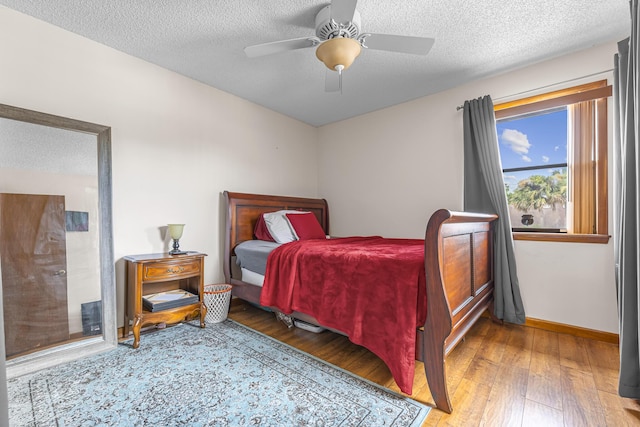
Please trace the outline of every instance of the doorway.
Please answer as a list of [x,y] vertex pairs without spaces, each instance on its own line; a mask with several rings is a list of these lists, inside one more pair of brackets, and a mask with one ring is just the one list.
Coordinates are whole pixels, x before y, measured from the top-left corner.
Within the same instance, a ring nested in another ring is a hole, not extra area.
[[67,341],[70,336],[68,324],[66,239],[65,226],[65,197],[58,195],[40,195],[0,193],[0,251],[1,255],[6,358],[10,358]]

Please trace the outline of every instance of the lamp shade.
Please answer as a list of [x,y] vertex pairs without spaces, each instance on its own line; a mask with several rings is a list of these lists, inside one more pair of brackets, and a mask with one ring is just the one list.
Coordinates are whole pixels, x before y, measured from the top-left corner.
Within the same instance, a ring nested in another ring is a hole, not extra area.
[[169,233],[171,238],[175,240],[179,240],[182,237],[183,231],[185,224],[168,224]]
[[346,70],[350,66],[361,51],[360,43],[351,38],[343,37],[337,37],[323,42],[316,50],[316,55],[330,70],[335,71],[338,64],[343,66],[342,70]]

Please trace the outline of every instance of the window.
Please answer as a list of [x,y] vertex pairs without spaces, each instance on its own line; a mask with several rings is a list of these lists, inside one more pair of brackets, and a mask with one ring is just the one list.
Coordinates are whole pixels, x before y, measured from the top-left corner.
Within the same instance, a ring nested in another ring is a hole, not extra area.
[[515,240],[551,240],[606,243],[609,237],[607,233],[607,97],[611,95],[611,87],[603,80],[597,82],[536,96],[495,106],[497,132],[511,221]]

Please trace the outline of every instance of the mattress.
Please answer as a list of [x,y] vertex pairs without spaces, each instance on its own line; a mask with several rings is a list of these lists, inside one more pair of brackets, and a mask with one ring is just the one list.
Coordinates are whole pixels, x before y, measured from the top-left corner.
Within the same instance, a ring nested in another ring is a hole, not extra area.
[[263,285],[265,276],[261,274],[257,273],[245,268],[241,268],[241,280],[252,285],[262,287]]
[[247,240],[237,245],[234,250],[236,255],[236,262],[241,268],[265,276],[267,260],[269,253],[281,244],[260,240]]

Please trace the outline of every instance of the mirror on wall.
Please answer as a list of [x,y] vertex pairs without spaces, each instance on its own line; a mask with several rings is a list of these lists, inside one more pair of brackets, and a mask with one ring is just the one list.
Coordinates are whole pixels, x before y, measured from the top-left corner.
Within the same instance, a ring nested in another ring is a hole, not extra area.
[[9,377],[78,358],[113,347],[117,342],[113,251],[112,247],[110,131],[108,127],[22,109],[0,104],[0,282],[2,286],[2,317],[7,373]]

